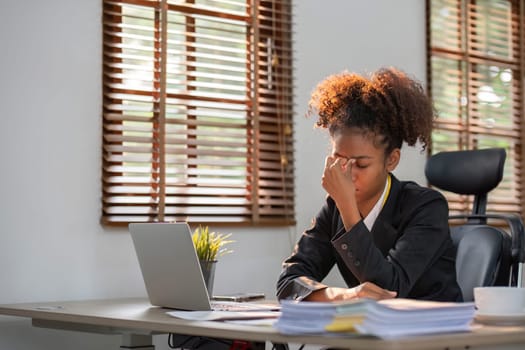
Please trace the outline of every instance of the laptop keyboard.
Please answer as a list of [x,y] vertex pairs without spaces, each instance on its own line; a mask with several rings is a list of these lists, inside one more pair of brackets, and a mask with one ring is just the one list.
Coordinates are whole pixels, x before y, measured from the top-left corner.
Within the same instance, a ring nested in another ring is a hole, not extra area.
[[211,306],[214,311],[241,311],[239,312],[246,311],[276,311],[280,309],[280,306],[277,304],[267,304],[259,303],[239,302],[217,301],[212,301]]

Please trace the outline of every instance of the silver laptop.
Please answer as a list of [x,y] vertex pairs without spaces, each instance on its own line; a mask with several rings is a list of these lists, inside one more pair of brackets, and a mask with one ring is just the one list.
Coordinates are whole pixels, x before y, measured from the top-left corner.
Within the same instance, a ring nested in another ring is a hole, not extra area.
[[186,310],[211,310],[210,300],[204,280],[197,255],[192,241],[190,227],[185,223],[130,223],[129,228],[150,302],[153,305],[170,308]]
[[152,305],[176,309],[196,311],[218,310],[225,311],[261,311],[275,309],[275,305],[242,302],[211,302],[209,297],[191,235],[191,231],[187,223],[130,223],[129,228],[150,302]]

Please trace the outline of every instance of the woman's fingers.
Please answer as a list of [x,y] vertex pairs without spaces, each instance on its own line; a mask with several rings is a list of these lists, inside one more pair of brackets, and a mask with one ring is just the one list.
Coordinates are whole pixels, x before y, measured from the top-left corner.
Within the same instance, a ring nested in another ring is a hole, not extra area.
[[357,297],[362,298],[369,298],[377,300],[393,298],[397,296],[397,292],[384,289],[370,282],[366,282],[356,287],[355,288],[355,293]]
[[370,282],[366,282],[353,288],[329,287],[316,291],[309,295],[305,300],[314,301],[325,301],[348,300],[358,298],[367,298],[377,300],[394,298],[397,293],[392,291],[385,290]]
[[326,169],[330,168],[336,159],[335,157],[331,156],[327,156],[325,159],[325,169]]

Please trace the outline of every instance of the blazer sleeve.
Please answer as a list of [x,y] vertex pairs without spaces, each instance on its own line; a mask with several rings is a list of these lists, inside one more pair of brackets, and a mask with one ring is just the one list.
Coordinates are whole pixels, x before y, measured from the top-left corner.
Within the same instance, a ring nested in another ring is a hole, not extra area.
[[331,232],[335,226],[333,220],[335,204],[331,198],[327,196],[327,201],[315,219],[311,228],[305,231],[297,243],[292,254],[283,263],[283,269],[277,282],[277,295],[278,299],[290,299],[301,300],[313,292],[328,287],[318,281],[323,280],[335,264],[335,251],[331,241]]

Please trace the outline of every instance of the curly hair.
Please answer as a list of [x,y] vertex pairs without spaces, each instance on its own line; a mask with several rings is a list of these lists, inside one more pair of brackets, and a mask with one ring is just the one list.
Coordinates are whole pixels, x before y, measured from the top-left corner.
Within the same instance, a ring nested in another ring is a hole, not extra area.
[[316,123],[318,127],[327,128],[332,136],[336,131],[346,128],[357,128],[367,133],[371,133],[382,137],[381,143],[385,146],[385,154],[389,153],[396,148],[401,148],[403,141],[412,147],[419,139],[424,150],[429,145],[433,123],[436,115],[431,102],[419,82],[409,77],[403,72],[394,68],[382,68],[367,78],[354,73],[345,72],[327,77],[313,91],[309,104],[308,115],[317,114],[319,117]]

